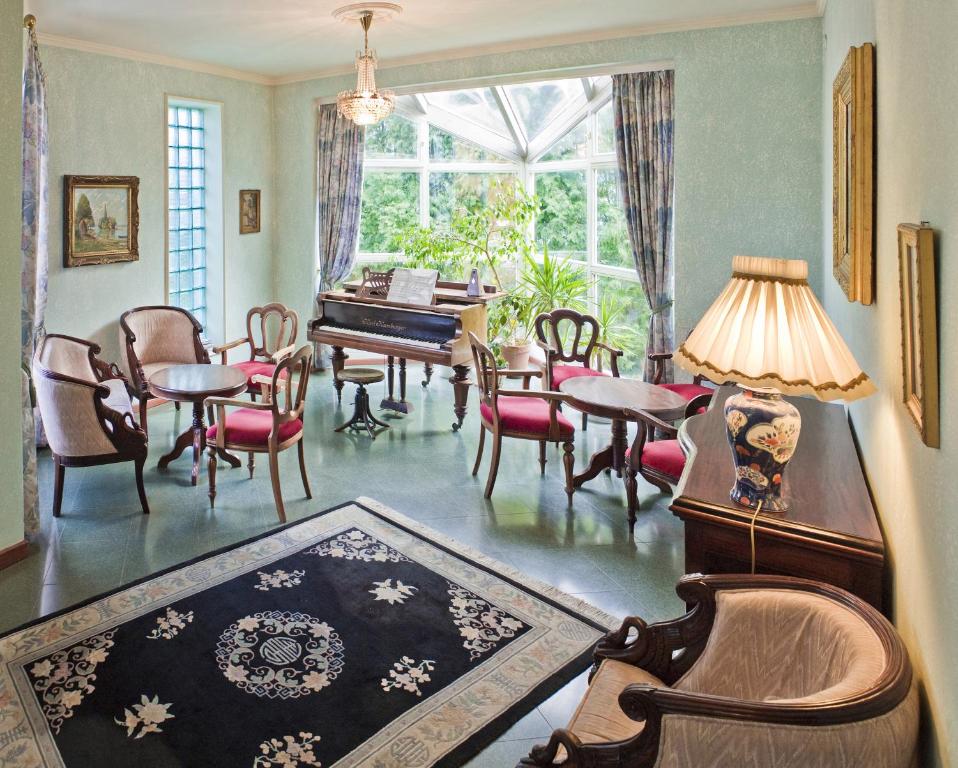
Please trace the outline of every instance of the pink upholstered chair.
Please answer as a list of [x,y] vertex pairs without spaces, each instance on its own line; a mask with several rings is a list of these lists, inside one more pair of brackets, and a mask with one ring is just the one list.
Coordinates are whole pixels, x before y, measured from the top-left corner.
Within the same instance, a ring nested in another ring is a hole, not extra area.
[[248,387],[247,391],[254,401],[261,388],[253,382],[253,377],[260,376],[271,377],[278,361],[295,350],[295,342],[298,330],[298,314],[293,310],[280,303],[272,303],[251,308],[248,312],[246,321],[247,336],[214,348],[214,354],[220,354],[222,365],[228,365],[227,354],[229,350],[243,346],[249,346],[249,360],[233,363],[232,367],[242,370],[247,376]]
[[40,413],[53,456],[55,469],[53,507],[53,516],[60,517],[66,467],[82,467],[129,461],[134,461],[136,485],[143,512],[149,513],[143,481],[143,468],[147,454],[147,436],[132,418],[132,404],[125,379],[116,366],[97,359],[101,347],[89,341],[59,334],[48,334],[42,340],[35,353],[33,361],[33,377]]
[[134,308],[124,313],[120,319],[120,341],[126,352],[133,390],[139,402],[140,425],[147,432],[147,402],[153,398],[148,385],[149,376],[172,365],[185,364],[210,363],[209,356],[201,341],[202,326],[187,310],[171,306],[159,305]]
[[215,502],[217,454],[226,451],[246,452],[249,456],[248,469],[252,479],[254,468],[254,454],[267,452],[274,499],[279,520],[285,523],[286,517],[280,483],[278,458],[281,451],[297,445],[301,476],[307,498],[312,498],[305,463],[302,417],[312,359],[312,349],[308,344],[278,362],[270,377],[256,375],[253,382],[262,388],[263,400],[259,402],[228,398],[208,398],[205,403],[216,410],[216,422],[206,430],[209,452],[208,469],[210,506]]
[[691,610],[676,620],[647,625],[640,617],[626,618],[619,630],[610,633],[595,647],[595,666],[588,690],[566,729],[555,730],[548,744],[536,747],[519,765],[541,767],[627,766],[634,768],[736,768],[743,765],[782,768],[853,766],[873,768],[908,768],[917,765],[918,697],[906,649],[892,625],[870,605],[838,587],[791,577],[695,574],[683,577],[675,591]]
[[[589,376],[619,376],[618,361],[623,352],[599,341],[599,325],[595,318],[572,309],[562,308],[538,315],[533,321],[538,345],[545,352],[545,389],[557,391],[565,380],[576,377]],[[609,356],[609,372],[593,366],[598,363],[601,351]],[[587,429],[588,415],[582,413],[582,428]]]
[[673,354],[669,352],[651,353],[647,355],[648,359],[653,361],[655,369],[652,383],[674,392],[687,401],[690,401],[702,395],[710,395],[714,392],[714,388],[709,387],[704,384],[705,379],[697,374],[691,383],[662,383],[665,370],[665,362],[672,359]]
[[[494,353],[470,331],[469,336],[472,349],[478,386],[480,391],[480,441],[472,475],[477,475],[482,460],[486,430],[491,433],[493,444],[491,462],[484,497],[490,499],[496,480],[503,437],[538,441],[539,445],[539,458],[541,474],[545,471],[546,442],[562,442],[564,451],[565,489],[571,504],[573,491],[574,439],[575,427],[557,408],[567,397],[559,392],[528,390],[529,379],[543,376],[541,370],[497,370]],[[524,378],[524,390],[500,390],[500,377],[520,377]]]

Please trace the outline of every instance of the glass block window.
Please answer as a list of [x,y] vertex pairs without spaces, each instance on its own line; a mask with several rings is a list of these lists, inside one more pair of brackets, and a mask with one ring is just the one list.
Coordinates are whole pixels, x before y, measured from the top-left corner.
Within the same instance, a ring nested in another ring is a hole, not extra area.
[[207,285],[206,194],[204,109],[171,105],[168,110],[168,227],[169,277],[168,304],[189,310],[205,328],[207,308],[206,289]]

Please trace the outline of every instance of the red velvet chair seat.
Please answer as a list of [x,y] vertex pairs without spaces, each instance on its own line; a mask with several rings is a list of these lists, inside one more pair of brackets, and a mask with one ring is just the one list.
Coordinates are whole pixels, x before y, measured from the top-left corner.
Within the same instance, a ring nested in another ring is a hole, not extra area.
[[[686,459],[685,455],[681,448],[678,440],[658,440],[644,443],[642,454],[642,466],[672,477],[679,477],[684,470]],[[626,451],[626,458],[630,456],[631,448]]]
[[[254,376],[261,375],[271,378],[276,367],[274,363],[263,361],[252,360],[231,364],[231,367],[241,370],[247,377],[247,383],[249,388],[254,386],[252,380]],[[280,377],[285,378],[287,374],[284,370]],[[255,385],[255,389],[259,390],[259,385]]]
[[609,376],[609,373],[599,371],[579,365],[554,365],[552,369],[552,388],[557,391],[561,383],[569,379],[586,376]]
[[[697,384],[670,383],[657,385],[663,388],[671,391],[678,395],[688,402],[701,395],[714,395],[716,389]],[[697,414],[705,413],[707,409],[705,406],[697,410]]]
[[[548,436],[550,421],[550,405],[546,400],[538,398],[512,397],[501,395],[497,398],[500,427],[507,431],[540,434],[544,437]],[[575,429],[573,425],[560,411],[556,413],[561,439],[569,439],[574,435]],[[493,415],[491,407],[481,402],[480,409],[482,418],[492,424]]]
[[[258,410],[246,408],[238,408],[227,413],[225,425],[226,431],[226,444],[257,445],[266,445],[273,425],[272,410]],[[303,423],[299,418],[280,425],[278,437],[281,443],[294,436],[303,429]],[[207,429],[207,441],[215,441],[219,424],[214,424]]]

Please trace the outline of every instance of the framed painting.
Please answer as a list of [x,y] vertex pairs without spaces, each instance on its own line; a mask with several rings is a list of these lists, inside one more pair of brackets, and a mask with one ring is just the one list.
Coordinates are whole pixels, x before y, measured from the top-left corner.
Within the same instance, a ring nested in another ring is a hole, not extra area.
[[939,400],[935,263],[933,230],[923,221],[921,225],[901,224],[898,228],[898,237],[901,307],[903,382],[903,402],[916,425],[925,444],[932,447],[939,447]]
[[261,226],[261,190],[240,190],[240,234],[247,234],[260,232]]
[[867,305],[873,303],[874,291],[874,108],[874,46],[866,42],[863,46],[851,48],[833,84],[833,274],[850,301],[857,301]]
[[63,210],[64,267],[72,267],[138,260],[138,190],[139,178],[132,176],[97,176],[65,175],[63,186],[64,203]]

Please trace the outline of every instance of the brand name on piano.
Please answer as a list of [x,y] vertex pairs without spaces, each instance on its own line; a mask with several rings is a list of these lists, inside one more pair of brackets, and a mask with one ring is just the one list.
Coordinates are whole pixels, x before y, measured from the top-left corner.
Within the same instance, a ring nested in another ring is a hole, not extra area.
[[396,323],[390,323],[380,318],[365,316],[362,321],[363,325],[387,330],[395,332],[399,332],[405,330],[404,326]]

